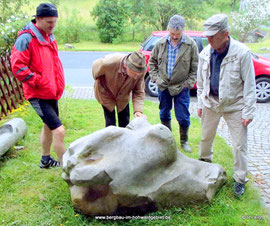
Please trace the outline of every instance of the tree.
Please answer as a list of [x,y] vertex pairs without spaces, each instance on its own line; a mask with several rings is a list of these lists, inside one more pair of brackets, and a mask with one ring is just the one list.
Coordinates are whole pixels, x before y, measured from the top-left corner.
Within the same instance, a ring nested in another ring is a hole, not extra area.
[[60,0],[50,0],[51,3],[57,7],[59,6],[60,2]]
[[138,28],[141,28],[140,30],[144,30],[142,28],[144,28],[145,24],[145,22],[143,18],[144,6],[143,0],[122,0],[122,4],[124,4],[126,9],[127,9],[129,22],[132,26],[128,27],[132,30],[132,40],[136,39],[135,38],[135,32],[138,31]]
[[239,41],[244,42],[245,42],[249,32],[253,30],[270,19],[270,4],[269,0],[245,0],[244,8],[243,5],[238,13],[231,13],[232,21],[232,33],[239,36],[238,37]]
[[236,6],[237,2],[241,1],[239,0],[205,0],[210,7],[213,7],[219,9],[220,12],[224,12],[225,11],[229,9],[227,8],[231,8],[231,12],[235,11]]
[[16,16],[12,15],[7,19],[5,23],[0,23],[0,56],[4,56],[5,54],[10,52],[14,44],[17,37],[17,32],[25,25],[28,20],[29,19],[25,16]]
[[[142,7],[140,7],[141,13],[136,15],[141,17],[145,23],[154,26],[158,30],[166,30],[170,17],[176,14],[182,15],[186,19],[188,27],[191,27],[196,19],[201,18],[201,13],[203,9],[203,5],[202,4],[203,0],[181,0],[183,1],[175,0],[158,0],[160,1],[152,0],[127,0],[127,2],[136,2],[138,5],[139,1]],[[135,13],[132,14],[132,11],[138,11],[138,8],[132,6],[131,11],[131,15],[135,15]]]
[[127,18],[126,10],[124,5],[118,0],[99,0],[98,4],[96,5],[91,13],[94,17],[96,21],[96,25],[98,29],[99,35],[101,42],[108,43],[112,43],[114,39],[123,34],[125,22]]
[[234,12],[235,11],[236,3],[240,1],[241,0],[231,0],[231,12]]
[[22,5],[29,1],[23,0],[0,0],[0,52],[0,56],[4,56],[8,53],[9,53],[17,37],[17,33],[23,26],[28,19],[27,17],[22,15],[21,13],[21,9]]
[[17,14],[19,14],[21,10],[21,8],[24,4],[28,3],[28,0],[0,0],[0,23],[5,23],[8,18],[16,13]]

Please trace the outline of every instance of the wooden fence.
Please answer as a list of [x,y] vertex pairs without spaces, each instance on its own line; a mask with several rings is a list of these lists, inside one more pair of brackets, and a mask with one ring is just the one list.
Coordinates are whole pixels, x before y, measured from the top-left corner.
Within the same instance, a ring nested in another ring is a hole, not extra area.
[[10,62],[10,56],[8,55],[4,57],[0,57],[0,121],[3,116],[7,116],[12,110],[18,108],[19,104],[20,104],[25,101],[23,93],[22,86],[21,82],[14,77],[11,71]]

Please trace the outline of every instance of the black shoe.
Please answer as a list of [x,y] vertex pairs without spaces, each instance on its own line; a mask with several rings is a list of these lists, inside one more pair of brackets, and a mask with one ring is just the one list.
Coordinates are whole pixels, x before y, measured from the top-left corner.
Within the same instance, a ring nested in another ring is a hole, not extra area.
[[212,161],[208,159],[205,159],[202,158],[198,159],[198,160],[210,163],[212,163]]
[[237,182],[235,182],[233,187],[234,189],[234,195],[239,198],[240,197],[244,194],[245,190],[245,185]]
[[44,168],[47,169],[51,167],[60,167],[60,162],[57,161],[52,158],[51,158],[46,162],[45,163],[42,159],[40,162],[40,168]]

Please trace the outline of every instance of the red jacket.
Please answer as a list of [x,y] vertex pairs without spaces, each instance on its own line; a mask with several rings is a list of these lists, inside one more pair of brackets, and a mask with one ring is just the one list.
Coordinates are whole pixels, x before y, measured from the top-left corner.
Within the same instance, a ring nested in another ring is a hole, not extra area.
[[23,84],[24,95],[27,100],[31,98],[50,99],[58,100],[62,95],[65,84],[63,67],[58,55],[58,49],[56,41],[53,34],[49,35],[46,40],[39,29],[31,22],[18,33],[18,37],[14,45],[11,55],[11,66],[14,76],[20,80]]

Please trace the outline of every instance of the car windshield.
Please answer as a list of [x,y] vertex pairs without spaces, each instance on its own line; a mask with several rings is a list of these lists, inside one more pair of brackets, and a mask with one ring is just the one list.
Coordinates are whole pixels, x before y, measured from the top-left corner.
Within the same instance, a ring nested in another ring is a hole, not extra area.
[[155,45],[162,37],[160,36],[155,36],[151,35],[146,41],[142,43],[142,46],[143,50],[148,51],[152,51],[152,50]]
[[[152,51],[157,42],[164,36],[156,36],[152,35],[144,41],[141,45],[142,46],[142,50],[147,51]],[[206,46],[208,45],[208,39],[205,37],[203,37],[191,36],[197,44],[198,48],[199,48],[199,52]]]

